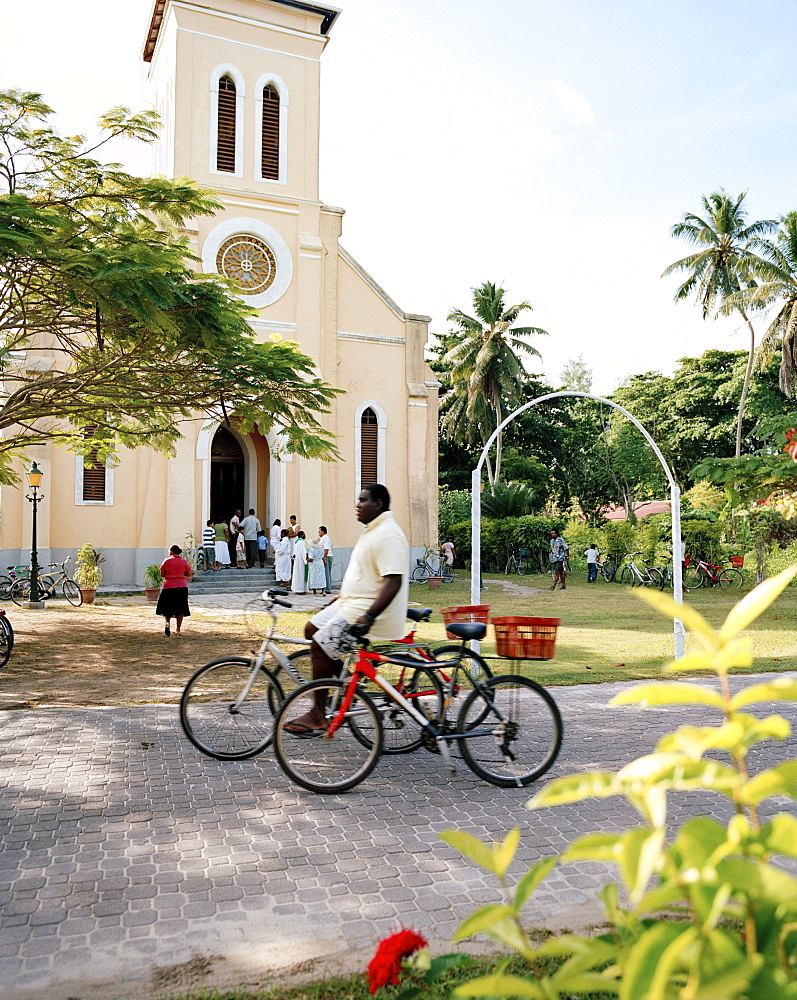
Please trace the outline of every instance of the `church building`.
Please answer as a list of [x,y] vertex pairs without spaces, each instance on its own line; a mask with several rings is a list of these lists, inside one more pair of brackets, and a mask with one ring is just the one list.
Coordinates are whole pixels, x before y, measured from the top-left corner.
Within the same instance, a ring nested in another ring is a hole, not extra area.
[[[103,550],[105,584],[140,585],[145,565],[163,560],[171,544],[185,545],[186,534],[200,535],[206,520],[254,507],[264,527],[293,513],[309,534],[325,523],[342,565],[360,532],[353,508],[362,483],[382,482],[390,489],[396,518],[415,548],[437,543],[437,379],[423,359],[430,317],[404,312],[340,243],[345,209],[324,203],[319,196],[319,123],[322,56],[340,10],[311,0],[155,0],[143,51],[149,100],[162,117],[162,132],[156,147],[154,173],[188,177],[215,191],[224,208],[215,217],[203,218],[186,235],[204,270],[229,277],[259,314],[249,322],[259,340],[279,334],[315,360],[318,376],[342,391],[321,423],[336,435],[341,461],[307,460],[284,453],[278,427],[262,426],[245,435],[230,427],[199,418],[181,423],[182,437],[172,458],[145,448],[121,452],[118,465],[101,467],[51,444],[30,451],[44,474],[38,517],[39,563],[64,559],[86,541]],[[0,548],[7,564],[30,561],[31,509],[23,488],[3,487]]]

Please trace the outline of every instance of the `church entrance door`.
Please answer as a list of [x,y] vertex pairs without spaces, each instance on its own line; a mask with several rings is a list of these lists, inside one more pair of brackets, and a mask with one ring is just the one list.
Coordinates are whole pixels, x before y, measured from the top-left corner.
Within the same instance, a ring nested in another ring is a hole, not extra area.
[[210,516],[215,520],[220,517],[227,522],[237,508],[245,512],[245,473],[246,469],[244,453],[239,443],[232,433],[223,427],[219,427],[214,436],[211,447],[210,506]]

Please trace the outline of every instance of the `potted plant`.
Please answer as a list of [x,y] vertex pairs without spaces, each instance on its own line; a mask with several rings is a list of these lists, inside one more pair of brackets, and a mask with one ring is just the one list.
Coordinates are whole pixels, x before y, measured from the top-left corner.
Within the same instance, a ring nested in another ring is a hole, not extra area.
[[157,564],[149,564],[144,571],[144,585],[146,598],[150,601],[157,601],[162,583],[162,578],[160,572],[160,566]]
[[104,560],[101,550],[95,550],[90,543],[85,543],[79,549],[77,555],[77,564],[75,572],[75,580],[80,588],[84,603],[90,604],[94,602],[97,589],[102,580],[102,572],[100,565]]

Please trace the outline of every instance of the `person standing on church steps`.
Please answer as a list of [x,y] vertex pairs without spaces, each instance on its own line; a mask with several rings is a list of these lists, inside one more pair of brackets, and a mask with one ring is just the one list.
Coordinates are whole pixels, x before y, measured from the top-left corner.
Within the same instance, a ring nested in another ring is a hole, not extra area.
[[213,570],[215,562],[215,544],[216,536],[213,519],[209,519],[207,522],[202,534],[202,544],[206,554],[205,567],[208,570]]
[[242,511],[236,508],[234,515],[230,518],[229,525],[229,540],[228,538],[229,548],[230,563],[234,568],[237,563],[237,541],[239,532],[240,518]]
[[280,519],[275,519],[272,528],[271,527],[269,539],[276,565],[277,550],[280,544],[282,532]]
[[253,568],[257,562],[258,554],[258,547],[257,542],[258,534],[262,529],[258,518],[256,517],[254,508],[250,508],[247,516],[243,518],[240,523],[240,529],[243,535],[245,545],[246,561],[247,568]]

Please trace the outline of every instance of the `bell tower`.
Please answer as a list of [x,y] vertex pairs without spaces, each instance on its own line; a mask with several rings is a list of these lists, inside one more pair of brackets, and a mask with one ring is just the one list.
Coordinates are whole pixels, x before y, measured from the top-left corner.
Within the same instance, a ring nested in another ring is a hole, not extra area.
[[320,59],[339,11],[325,4],[300,0],[215,0],[203,5],[181,0],[155,0],[143,54],[151,97],[163,120],[163,131],[156,150],[156,171],[171,177],[186,176],[223,194],[318,200],[318,162]]

